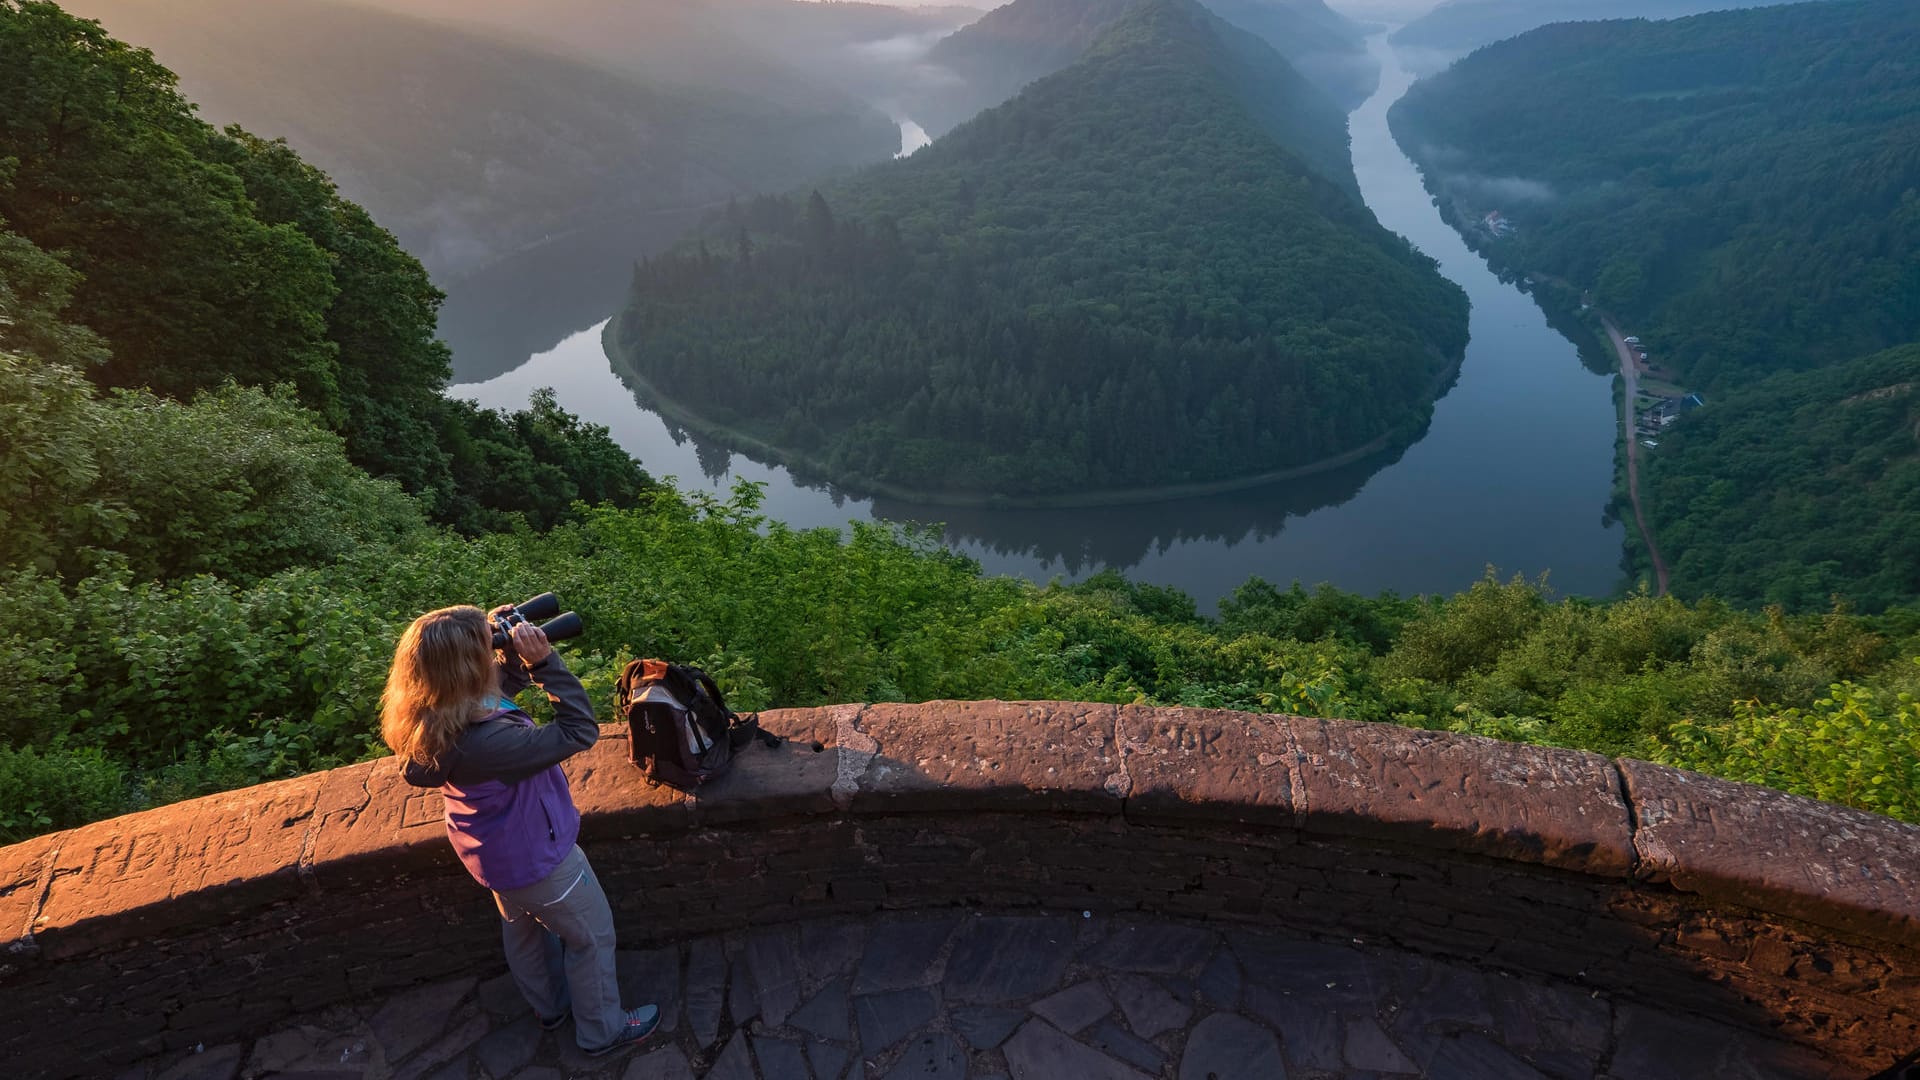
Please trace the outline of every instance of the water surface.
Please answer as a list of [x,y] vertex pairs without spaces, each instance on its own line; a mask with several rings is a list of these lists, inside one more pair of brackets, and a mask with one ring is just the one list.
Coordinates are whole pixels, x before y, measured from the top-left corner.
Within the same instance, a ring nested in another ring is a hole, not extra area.
[[[868,500],[796,481],[785,471],[686,436],[636,404],[602,354],[598,325],[617,303],[627,275],[617,271],[611,300],[590,316],[572,314],[588,307],[584,290],[569,290],[566,304],[550,303],[531,291],[516,308],[509,289],[497,288],[474,309],[500,325],[543,326],[501,342],[556,340],[504,375],[482,370],[451,392],[495,407],[518,407],[538,387],[553,387],[562,406],[608,428],[653,474],[675,476],[682,487],[724,493],[739,478],[767,484],[766,513],[800,528],[875,518],[945,522],[947,542],[996,573],[1076,578],[1113,565],[1136,579],[1181,587],[1208,608],[1251,576],[1336,585],[1353,591],[1454,592],[1474,582],[1490,564],[1505,573],[1548,574],[1557,591],[1583,595],[1608,595],[1620,581],[1621,526],[1602,522],[1611,484],[1615,425],[1610,378],[1590,372],[1527,296],[1496,278],[1439,217],[1411,164],[1387,132],[1386,110],[1412,82],[1381,36],[1371,44],[1383,67],[1380,91],[1351,116],[1353,152],[1362,194],[1384,225],[1408,237],[1468,293],[1473,305],[1471,335],[1460,378],[1438,405],[1427,435],[1405,451],[1311,478],[1224,496],[1099,510],[1033,511],[964,510]],[[577,263],[552,250],[544,258],[577,269],[594,261],[591,252]],[[448,302],[450,317],[468,311],[457,291]],[[577,331],[556,336],[556,324]]]

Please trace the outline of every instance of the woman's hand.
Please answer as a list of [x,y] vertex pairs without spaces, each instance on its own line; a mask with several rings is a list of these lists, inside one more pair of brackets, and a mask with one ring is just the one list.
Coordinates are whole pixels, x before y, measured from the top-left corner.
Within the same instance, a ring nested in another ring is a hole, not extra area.
[[543,630],[531,622],[523,622],[512,627],[510,633],[512,647],[514,651],[527,666],[531,667],[545,660],[552,652],[552,648]]

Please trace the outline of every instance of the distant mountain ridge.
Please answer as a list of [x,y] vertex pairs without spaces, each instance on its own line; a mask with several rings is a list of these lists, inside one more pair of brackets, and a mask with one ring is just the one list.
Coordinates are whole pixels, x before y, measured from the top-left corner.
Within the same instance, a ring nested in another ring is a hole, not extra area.
[[910,58],[934,38],[981,16],[978,8],[948,5],[900,6],[878,3],[794,0],[496,0],[480,5],[467,0],[379,0],[386,7],[470,31],[481,30],[658,84],[752,96],[796,106],[843,111],[888,97],[901,88]]
[[631,303],[607,331],[615,362],[674,417],[853,488],[948,501],[1126,498],[1143,490],[1236,482],[1350,461],[1420,430],[1466,339],[1465,297],[1402,239],[1381,228],[1353,191],[1344,116],[1267,46],[1189,0],[1148,0],[1108,27],[1081,59],[906,159],[867,169],[804,200],[756,199],[713,221],[702,242],[637,268]]
[[689,224],[706,208],[741,192],[782,189],[855,164],[885,159],[898,147],[898,131],[883,115],[845,96],[786,75],[737,50],[742,65],[765,71],[770,98],[712,87],[699,91],[652,83],[500,37],[337,0],[67,0],[74,14],[102,20],[112,34],[156,52],[209,120],[285,136],[298,152],[334,177],[346,195],[364,206],[440,277],[456,276],[529,243],[615,215],[679,214]]
[[1485,45],[1552,23],[1632,18],[1670,19],[1713,11],[1771,6],[1808,0],[1446,0],[1431,11],[1399,28],[1390,37],[1395,47],[1429,50],[1437,54],[1415,68],[1430,71],[1445,66],[1445,62]]
[[[924,64],[935,74],[914,110],[916,119],[936,137],[986,108],[1007,100],[1028,83],[1071,65],[1115,22],[1140,5],[1140,0],[1013,0],[939,41],[928,53]],[[1215,13],[1262,38],[1334,100],[1349,109],[1363,100],[1377,83],[1378,71],[1366,54],[1359,28],[1315,0],[1202,0]]]

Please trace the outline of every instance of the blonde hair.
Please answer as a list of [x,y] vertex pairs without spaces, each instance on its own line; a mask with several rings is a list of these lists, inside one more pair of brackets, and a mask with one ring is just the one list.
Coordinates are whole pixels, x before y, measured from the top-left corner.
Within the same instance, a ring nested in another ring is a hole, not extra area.
[[485,614],[477,607],[463,605],[436,610],[417,617],[399,639],[381,702],[381,735],[395,754],[427,765],[445,753],[468,724],[483,711],[486,699],[498,690],[497,672],[491,649],[491,628]]

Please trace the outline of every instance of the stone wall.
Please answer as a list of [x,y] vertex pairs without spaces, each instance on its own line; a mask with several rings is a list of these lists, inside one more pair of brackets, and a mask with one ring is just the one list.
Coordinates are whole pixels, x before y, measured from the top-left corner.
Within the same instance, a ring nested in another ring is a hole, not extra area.
[[[779,711],[762,718],[788,745],[747,750],[732,773],[693,799],[650,785],[628,764],[622,727],[567,765],[585,819],[582,839],[615,906],[623,946],[761,921],[912,907],[1128,911],[1263,924],[1378,943],[1568,981],[1786,1036],[1867,1073],[1920,1046],[1920,828],[1856,811],[1640,762],[1378,725],[1197,710],[1062,703],[942,702]],[[293,1013],[499,963],[496,914],[446,845],[439,794],[407,788],[391,758],[109,820],[0,851],[0,1074],[109,1075],[117,1062],[257,1032]]]

